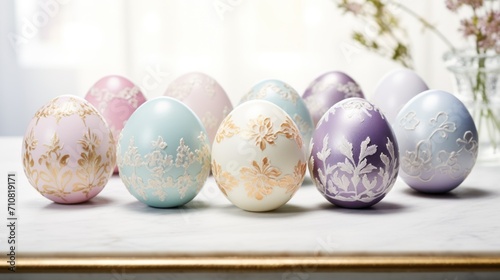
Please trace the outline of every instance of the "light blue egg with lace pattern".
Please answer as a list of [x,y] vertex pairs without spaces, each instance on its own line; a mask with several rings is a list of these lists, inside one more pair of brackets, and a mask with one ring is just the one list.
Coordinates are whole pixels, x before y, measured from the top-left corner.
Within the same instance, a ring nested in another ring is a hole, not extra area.
[[178,100],[168,97],[160,97],[144,102],[130,117],[119,136],[117,151],[117,160],[120,177],[130,193],[140,201],[152,207],[165,208],[180,206],[192,200],[198,193],[204,184],[209,174],[210,168],[210,147],[206,132],[200,120],[188,107]]

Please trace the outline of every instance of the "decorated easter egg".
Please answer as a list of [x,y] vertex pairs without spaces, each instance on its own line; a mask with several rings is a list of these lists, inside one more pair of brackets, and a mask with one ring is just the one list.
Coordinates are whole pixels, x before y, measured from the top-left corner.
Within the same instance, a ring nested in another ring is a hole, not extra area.
[[128,119],[137,108],[147,100],[138,87],[126,78],[116,75],[110,75],[102,78],[95,83],[86,94],[85,99],[91,103],[101,114],[107,122],[116,140],[118,139],[118,136]]
[[[99,111],[106,121],[113,135],[115,142],[117,142],[119,133],[120,133],[129,117],[146,99],[138,87],[129,80],[121,76],[115,75],[111,75],[102,78],[93,85],[84,98],[88,101]],[[117,167],[115,167],[114,172],[118,171]]]
[[450,191],[459,186],[465,179],[471,171],[475,163],[478,153],[478,134],[473,120],[467,109],[460,100],[450,93],[439,90],[428,90],[412,98],[400,111],[393,126],[400,145],[401,163],[401,169],[400,176],[409,186],[418,191],[429,193],[442,193]]
[[332,71],[322,74],[313,81],[309,85],[302,96],[311,115],[315,126],[316,125],[325,112],[332,106],[341,100],[352,97],[357,97],[364,98],[362,91],[358,84],[348,75],[340,71]]
[[285,204],[299,188],[303,180],[306,169],[305,146],[299,130],[289,115],[283,110],[274,104],[264,100],[252,100],[237,106],[223,121],[217,132],[212,149],[212,172],[219,187],[224,194],[233,204],[242,209],[250,211],[268,211],[273,210]]
[[167,89],[164,95],[172,97],[181,101],[196,113],[207,131],[210,142],[213,142],[217,129],[222,121],[233,108],[229,98],[224,90],[216,80],[206,74],[198,72],[192,72],[181,76],[174,80]]
[[308,145],[314,128],[314,125],[310,114],[304,102],[298,93],[289,85],[279,80],[265,80],[255,84],[248,93],[242,97],[240,104],[249,100],[260,99],[270,101],[284,110],[293,120],[299,129],[305,144]]
[[391,189],[397,179],[399,163],[398,147],[396,139],[389,124],[382,113],[374,106],[363,98],[350,98],[338,102],[327,111],[320,120],[312,137],[309,167],[313,181],[321,194],[330,202],[335,205],[348,208],[360,208],[372,206],[382,200]]
[[416,73],[409,69],[396,69],[386,74],[379,82],[375,89],[374,93],[371,98],[372,103],[378,107],[384,114],[390,123],[393,124],[397,115],[401,109],[411,98],[424,91],[428,90],[428,87],[421,77]]
[[130,193],[141,202],[153,207],[166,208],[180,206],[192,200],[198,193],[207,179],[210,169],[210,146],[204,127],[194,112],[178,100],[168,97],[159,97],[150,100],[141,105],[132,115],[121,132],[117,150],[117,161],[121,179]]
[[115,163],[115,143],[111,132],[105,121],[96,109],[84,99],[74,96],[64,95],[55,98],[38,110],[30,122],[24,136],[22,152],[24,170],[30,184],[45,197],[57,203],[71,204],[84,202],[96,196],[105,186],[112,174]]

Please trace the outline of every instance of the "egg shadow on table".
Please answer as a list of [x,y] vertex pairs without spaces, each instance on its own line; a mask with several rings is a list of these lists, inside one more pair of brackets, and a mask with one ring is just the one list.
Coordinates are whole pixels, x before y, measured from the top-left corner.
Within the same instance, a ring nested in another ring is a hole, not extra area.
[[405,211],[408,207],[398,203],[382,201],[372,206],[364,208],[345,208],[334,205],[328,202],[321,203],[318,208],[326,210],[333,211],[340,213],[352,214],[367,215],[396,214]]
[[228,214],[237,216],[246,217],[267,218],[276,218],[295,217],[298,215],[307,213],[313,209],[300,206],[292,204],[286,204],[282,206],[277,209],[271,211],[259,212],[247,211],[240,208],[232,204],[228,204],[220,207],[223,211],[224,214]]
[[314,183],[311,178],[310,176],[305,176],[301,187],[314,187]]
[[106,197],[101,196],[97,196],[87,201],[81,203],[71,204],[63,204],[54,202],[47,205],[43,208],[46,209],[52,210],[54,209],[60,211],[58,210],[77,209],[86,209],[100,207],[104,207],[112,203],[114,201],[113,200]]
[[411,188],[408,188],[403,191],[405,194],[416,197],[430,199],[450,200],[465,199],[474,199],[483,198],[495,195],[497,193],[486,190],[473,187],[464,186],[460,186],[455,189],[449,192],[443,193],[425,193],[417,191]]
[[178,215],[179,213],[183,213],[187,214],[194,213],[197,211],[202,211],[203,209],[210,208],[210,205],[204,201],[193,200],[183,205],[177,207],[163,208],[153,207],[145,204],[139,201],[133,201],[126,204],[124,206],[126,209],[131,211],[150,214],[167,215]]

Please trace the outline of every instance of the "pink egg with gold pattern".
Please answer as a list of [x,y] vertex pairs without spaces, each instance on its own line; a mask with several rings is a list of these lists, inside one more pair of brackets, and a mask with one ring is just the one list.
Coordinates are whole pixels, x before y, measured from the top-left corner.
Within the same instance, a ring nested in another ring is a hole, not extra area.
[[116,161],[116,149],[113,137],[106,123],[95,107],[85,100],[76,96],[64,95],[53,99],[37,111],[28,126],[23,140],[22,155],[24,171],[29,182],[37,191],[45,197],[55,202],[65,204],[72,204],[84,202],[96,196],[105,186],[112,174]]
[[[131,81],[124,77],[116,75],[110,75],[102,78],[95,83],[86,94],[85,99],[91,103],[100,113],[104,118],[108,125],[113,135],[115,142],[117,142],[119,135],[125,124],[134,111],[143,103],[147,100],[138,87]],[[119,169],[115,168],[115,173],[117,173]]]
[[165,91],[164,95],[172,97],[181,101],[195,112],[195,113],[201,121],[207,132],[210,143],[213,143],[217,130],[225,117],[232,111],[233,107],[229,98],[223,88],[215,79],[203,73],[197,72],[192,72],[183,75],[174,80]]

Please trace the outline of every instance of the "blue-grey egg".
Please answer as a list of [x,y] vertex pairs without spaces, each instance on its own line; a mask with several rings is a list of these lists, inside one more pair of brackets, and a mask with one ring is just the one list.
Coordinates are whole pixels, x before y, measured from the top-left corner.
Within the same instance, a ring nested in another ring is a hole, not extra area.
[[478,134],[473,119],[463,103],[450,93],[439,90],[428,90],[412,98],[401,110],[397,116],[394,128],[399,145],[401,162],[400,177],[412,188],[419,191],[429,193],[442,193],[450,191],[460,185],[466,178],[474,166],[478,153]]
[[203,186],[209,174],[210,168],[210,150],[209,141],[204,127],[194,112],[181,102],[171,97],[159,97],[148,101],[139,107],[131,116],[120,134],[117,150],[117,159],[120,177],[130,193],[140,201],[150,206],[164,208],[180,206],[192,200]]

